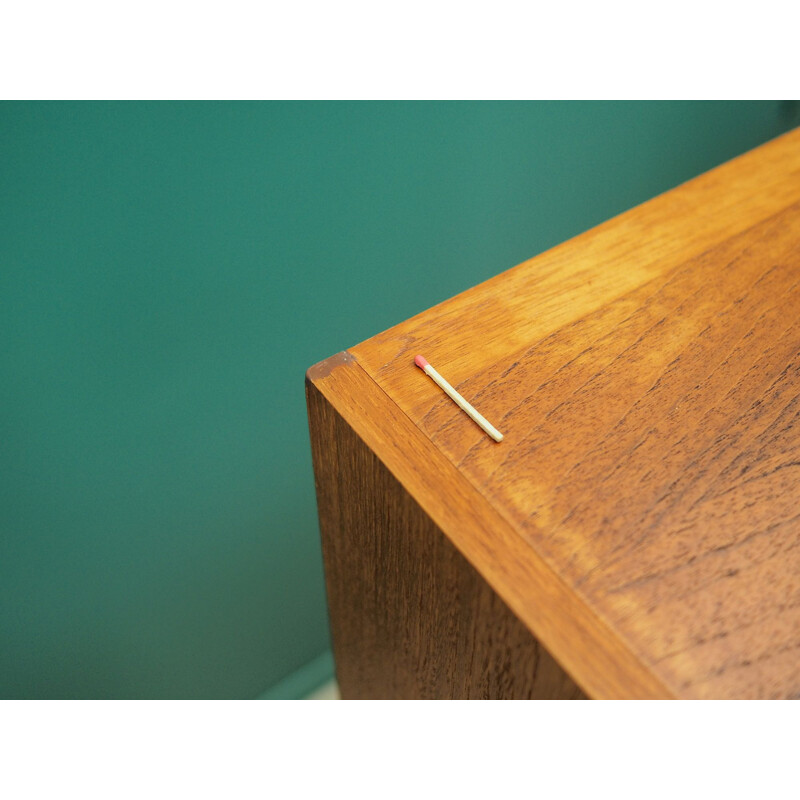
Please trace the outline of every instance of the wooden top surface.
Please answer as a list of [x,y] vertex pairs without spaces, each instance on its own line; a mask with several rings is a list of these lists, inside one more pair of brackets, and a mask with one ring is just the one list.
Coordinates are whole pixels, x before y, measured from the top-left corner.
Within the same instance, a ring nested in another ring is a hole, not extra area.
[[[308,374],[506,601],[592,696],[800,697],[800,423],[800,229],[800,128],[734,160],[352,348],[346,356]],[[495,444],[413,364],[419,352],[506,436]],[[381,391],[366,390],[365,377]]]

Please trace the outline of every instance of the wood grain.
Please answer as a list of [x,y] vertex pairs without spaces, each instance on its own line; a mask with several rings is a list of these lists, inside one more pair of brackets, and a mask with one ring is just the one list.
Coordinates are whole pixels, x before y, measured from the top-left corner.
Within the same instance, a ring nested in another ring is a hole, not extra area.
[[[497,510],[489,503],[371,379],[349,353],[343,352],[309,369],[307,381],[345,421],[427,515],[536,638],[591,698],[659,698],[673,695],[614,632],[560,579]],[[319,414],[309,388],[309,415],[321,525],[325,542],[341,540],[349,534],[336,500],[344,493],[329,490],[329,475],[340,470],[334,446],[334,429],[320,424],[331,417]],[[360,616],[360,603],[340,604],[335,598],[330,604],[332,628],[340,626],[339,616]],[[334,642],[337,658],[342,658],[341,645]],[[372,493],[373,503],[381,504],[381,497]],[[352,654],[348,658],[368,657],[359,649],[360,656]]]
[[578,699],[586,696],[443,534],[397,480],[310,382],[307,391],[327,588],[338,682],[343,699]]
[[[649,696],[786,698],[800,696],[800,195],[800,131],[794,131],[361,344],[315,385],[489,584],[591,697]],[[506,436],[500,445],[485,437],[412,363],[419,351]]]
[[432,395],[420,381],[410,385],[405,376],[406,357],[424,346],[426,358],[437,368],[446,366],[456,376],[465,376],[508,360],[508,356],[555,332],[565,330],[588,315],[627,295],[694,257],[800,201],[800,130],[796,130],[667,192],[390,329],[349,350],[392,398],[407,407],[428,408]]

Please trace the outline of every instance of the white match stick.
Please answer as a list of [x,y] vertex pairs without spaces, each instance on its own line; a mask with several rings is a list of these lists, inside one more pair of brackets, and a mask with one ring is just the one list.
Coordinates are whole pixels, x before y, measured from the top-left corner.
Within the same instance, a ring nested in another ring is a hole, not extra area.
[[480,427],[491,437],[498,442],[502,441],[503,435],[492,425],[445,380],[420,354],[414,358],[415,364],[419,367],[438,384],[448,396]]

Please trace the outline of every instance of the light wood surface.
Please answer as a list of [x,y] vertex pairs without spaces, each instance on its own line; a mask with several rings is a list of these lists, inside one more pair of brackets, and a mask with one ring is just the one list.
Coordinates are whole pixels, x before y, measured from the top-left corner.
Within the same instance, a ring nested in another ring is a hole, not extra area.
[[[792,132],[375,337],[309,374],[309,379],[511,610],[591,697],[800,697],[800,426],[800,162],[800,132]],[[419,352],[506,435],[499,445],[490,440],[412,364]]]

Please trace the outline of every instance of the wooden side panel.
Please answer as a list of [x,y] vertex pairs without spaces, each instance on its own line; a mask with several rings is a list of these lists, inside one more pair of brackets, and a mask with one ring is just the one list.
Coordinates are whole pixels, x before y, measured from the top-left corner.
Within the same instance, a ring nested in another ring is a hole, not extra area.
[[426,699],[562,699],[586,696],[475,570],[311,382],[307,381],[307,400],[331,625],[338,678],[343,698]]

